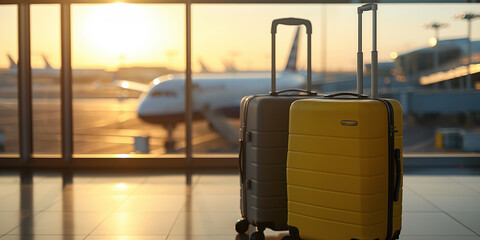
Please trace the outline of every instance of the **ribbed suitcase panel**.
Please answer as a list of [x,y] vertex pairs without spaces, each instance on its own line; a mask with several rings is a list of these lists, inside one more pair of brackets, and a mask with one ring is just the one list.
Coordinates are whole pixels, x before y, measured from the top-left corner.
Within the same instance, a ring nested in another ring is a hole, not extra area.
[[249,195],[248,197],[248,201],[249,205],[250,205],[257,208],[265,209],[286,208],[287,204],[286,197],[280,196],[266,197],[262,197],[255,195]]
[[[386,107],[382,102],[374,100],[341,100],[319,99],[305,99],[293,103],[290,109],[290,123],[289,134],[294,134],[318,136],[327,136],[343,138],[360,139],[382,138],[386,137],[387,123],[386,119],[387,113]],[[342,121],[357,121],[357,126],[347,126],[341,125]],[[377,118],[372,116],[384,116],[381,118]]]
[[249,162],[261,164],[286,165],[287,147],[264,147],[250,146],[249,150],[248,148],[248,153],[251,158],[247,161]]
[[251,168],[250,171],[252,175],[249,179],[250,180],[256,180],[260,182],[282,181],[285,182],[285,187],[286,185],[286,176],[285,165],[281,165],[265,164],[250,163],[248,167]]
[[288,132],[286,131],[272,131],[268,132],[264,131],[253,131],[253,130],[249,132],[251,133],[250,139],[252,146],[259,147],[263,147],[267,148],[271,147],[278,148],[283,148],[285,152],[288,146]]
[[279,97],[265,96],[258,96],[250,100],[248,108],[246,150],[246,161],[245,166],[246,178],[250,185],[246,188],[247,198],[247,220],[251,223],[258,226],[259,224],[277,230],[287,230],[287,216],[286,171],[286,164],[288,140],[288,123],[289,109],[292,102],[305,97],[297,96],[283,96]]
[[358,225],[367,226],[381,224],[385,222],[387,212],[384,210],[374,212],[366,213],[328,208],[291,201],[288,201],[288,209],[295,209],[295,213],[298,214],[308,216],[314,218],[322,219],[330,221],[334,221]]
[[286,182],[282,181],[270,181],[266,182],[266,181],[251,180],[251,191],[257,194],[256,195],[256,196],[263,197],[286,197]]
[[324,219],[314,218],[299,214],[289,212],[288,215],[289,226],[290,222],[301,223],[300,238],[307,240],[311,239],[322,240],[345,240],[356,239],[363,240],[384,239],[386,235],[386,222],[380,224],[365,226],[355,225],[341,222],[329,221]]
[[357,158],[345,156],[323,154],[294,151],[289,151],[287,157],[289,159],[296,159],[288,163],[290,168],[316,171],[320,172],[346,174],[357,176],[373,176],[385,174],[385,164],[378,164],[385,156]]
[[255,220],[254,224],[265,224],[273,230],[277,231],[288,230],[287,221],[287,211],[284,211],[286,207],[282,208],[259,208],[249,205],[247,213],[247,219]]
[[287,180],[291,186],[298,186],[315,189],[362,195],[366,195],[384,193],[388,187],[388,175],[386,174],[375,176],[357,176],[341,174],[328,173],[308,170],[304,170],[289,168],[287,175]]
[[[289,134],[289,143],[288,150],[291,151],[320,154],[361,158],[368,158],[384,156],[384,161],[380,161],[379,164],[383,165],[383,162],[389,163],[385,158],[388,153],[388,140],[386,137],[372,138],[357,138],[335,137],[331,137],[320,135],[311,135]],[[387,129],[385,125],[385,137]]]
[[286,97],[258,96],[251,100],[248,109],[249,112],[247,121],[248,125],[248,131],[263,131],[267,132],[284,131],[288,133],[289,118],[285,116],[289,116],[289,109],[292,102],[299,99],[304,98],[298,96]]
[[[290,128],[287,164],[288,224],[299,228],[301,239],[384,239],[387,233],[388,197],[388,133],[387,109],[385,104],[377,100],[341,100],[309,99],[293,102],[290,113]],[[392,99],[394,111],[394,124],[396,128],[394,148],[402,150],[402,114],[400,104]],[[401,229],[402,196],[400,191],[400,200],[393,205],[393,233]],[[348,126],[344,121],[355,124]]]
[[[328,191],[296,186],[289,185],[287,186],[288,196],[288,201],[297,202],[327,208],[331,208],[340,210],[353,211],[367,213],[381,211],[386,209],[387,195],[386,193],[364,195],[345,193],[333,191]],[[289,209],[288,212],[294,212],[296,209]],[[292,224],[292,226],[297,226],[296,224]]]

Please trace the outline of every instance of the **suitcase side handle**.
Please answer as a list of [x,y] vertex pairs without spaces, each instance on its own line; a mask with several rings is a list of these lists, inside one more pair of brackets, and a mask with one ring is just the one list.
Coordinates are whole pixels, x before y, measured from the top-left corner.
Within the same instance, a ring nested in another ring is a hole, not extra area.
[[371,98],[377,98],[378,92],[378,62],[377,39],[377,11],[378,7],[376,3],[368,3],[357,8],[358,16],[358,41],[357,64],[357,90],[358,94],[363,94],[363,63],[362,40],[362,15],[364,11],[372,11],[372,43],[371,62],[372,60],[371,69]]
[[277,25],[305,25],[307,34],[307,83],[306,92],[312,92],[312,82],[311,78],[312,73],[311,66],[311,42],[312,26],[310,21],[306,19],[294,18],[282,18],[273,20],[271,29],[272,39],[272,50],[271,56],[272,54],[271,86],[271,90],[270,95],[277,95],[276,88],[276,56],[275,52],[276,46],[275,36],[277,31]]
[[394,192],[393,200],[397,202],[399,201],[400,190],[401,176],[401,153],[400,149],[395,149],[394,152],[395,164],[396,174],[396,178]]
[[364,98],[368,98],[368,96],[363,94],[347,92],[341,92],[339,93],[332,94],[328,95],[325,95],[324,98],[334,98],[340,96],[353,96],[359,98],[359,99]]

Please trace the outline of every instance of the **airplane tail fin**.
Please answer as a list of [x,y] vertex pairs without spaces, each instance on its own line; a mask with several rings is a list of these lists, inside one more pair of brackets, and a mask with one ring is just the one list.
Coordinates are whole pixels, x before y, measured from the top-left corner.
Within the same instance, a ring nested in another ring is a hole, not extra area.
[[225,59],[222,61],[225,68],[226,72],[237,72],[237,69],[233,61],[230,61]]
[[207,73],[211,72],[207,66],[205,64],[202,59],[198,59],[198,61],[200,65],[202,70],[201,71],[201,72],[206,73]]
[[8,56],[10,66],[8,67],[12,70],[16,70],[17,69],[17,65],[15,61],[13,59],[10,54],[7,54],[7,58]]
[[297,59],[298,45],[298,41],[299,37],[300,27],[298,27],[293,41],[290,53],[288,59],[285,69],[285,71],[290,71],[294,72],[297,70],[296,65]]
[[53,69],[53,68],[48,61],[48,60],[45,55],[42,55],[43,61],[44,59],[45,67],[43,68],[48,69]]

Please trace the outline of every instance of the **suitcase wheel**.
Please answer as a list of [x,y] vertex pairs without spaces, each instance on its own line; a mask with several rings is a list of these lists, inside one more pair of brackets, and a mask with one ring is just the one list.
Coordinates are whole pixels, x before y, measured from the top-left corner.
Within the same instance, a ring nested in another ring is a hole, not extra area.
[[265,236],[263,232],[263,231],[261,232],[253,232],[250,237],[250,240],[265,240]]
[[235,225],[235,229],[237,233],[241,234],[245,234],[245,233],[248,229],[249,228],[249,224],[247,220],[245,219],[241,219],[243,220],[238,220],[236,224]]
[[402,231],[399,230],[395,232],[392,238],[394,240],[395,240],[399,239],[400,235],[400,232]]
[[298,235],[295,237],[293,237],[289,235],[285,236],[280,240],[301,240],[301,239]]
[[301,240],[298,228],[290,226],[288,228],[290,236],[286,236],[288,237],[290,238],[284,239],[282,237],[282,240]]

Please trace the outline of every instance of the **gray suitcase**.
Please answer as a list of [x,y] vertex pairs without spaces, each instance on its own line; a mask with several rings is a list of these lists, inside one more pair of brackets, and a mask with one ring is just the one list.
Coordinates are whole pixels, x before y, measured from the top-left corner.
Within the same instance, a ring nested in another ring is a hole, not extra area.
[[[287,230],[287,203],[286,180],[286,165],[288,141],[288,121],[290,104],[294,101],[318,95],[311,90],[311,37],[312,29],[310,21],[302,19],[290,18],[273,20],[272,27],[272,91],[268,94],[247,96],[242,99],[240,109],[241,124],[240,131],[240,143],[239,164],[241,179],[241,201],[240,206],[243,219],[238,221],[235,227],[238,233],[243,234],[248,230],[249,224],[257,226],[257,232],[253,232],[250,239],[264,239],[264,233],[265,227],[276,231]],[[306,25],[308,39],[307,90],[294,89],[276,91],[275,60],[275,39],[276,29],[278,24],[291,25]],[[283,95],[287,92],[296,92],[295,95]]]

